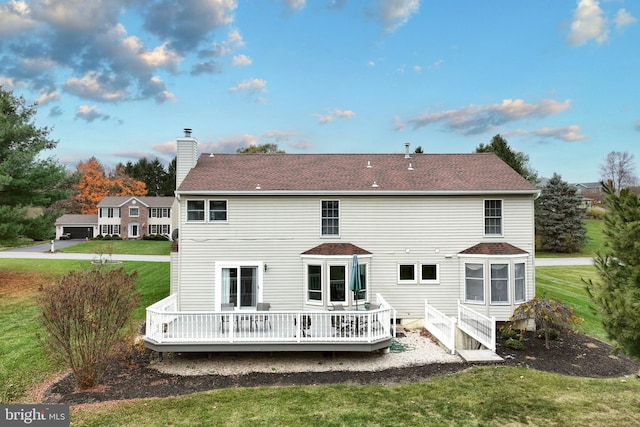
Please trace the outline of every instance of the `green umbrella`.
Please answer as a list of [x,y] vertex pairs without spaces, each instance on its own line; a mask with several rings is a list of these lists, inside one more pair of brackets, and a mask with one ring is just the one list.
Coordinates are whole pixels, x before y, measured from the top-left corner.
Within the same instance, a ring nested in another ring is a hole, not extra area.
[[362,290],[362,286],[360,276],[358,258],[356,254],[353,255],[351,276],[350,280],[349,289],[354,293],[354,297],[356,304],[356,309],[357,311],[358,298],[357,300],[358,293]]

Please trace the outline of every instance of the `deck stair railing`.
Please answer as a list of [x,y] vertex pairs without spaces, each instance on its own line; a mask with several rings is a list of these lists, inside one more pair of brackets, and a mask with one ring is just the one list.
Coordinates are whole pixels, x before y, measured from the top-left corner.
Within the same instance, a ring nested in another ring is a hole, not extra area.
[[455,354],[455,344],[456,318],[452,316],[447,316],[429,304],[427,300],[425,300],[425,318],[424,325],[428,332],[432,334],[443,346],[450,350],[451,354]]
[[496,348],[496,324],[495,317],[490,318],[479,313],[463,305],[458,300],[458,327],[468,335],[483,345],[488,349],[495,352]]

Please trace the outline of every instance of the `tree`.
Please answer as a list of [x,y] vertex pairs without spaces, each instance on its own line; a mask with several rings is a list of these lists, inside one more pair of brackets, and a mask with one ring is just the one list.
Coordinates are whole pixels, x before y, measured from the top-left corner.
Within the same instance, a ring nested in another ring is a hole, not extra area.
[[576,252],[586,244],[587,234],[584,218],[584,213],[581,207],[581,199],[576,193],[577,189],[562,180],[560,175],[555,174],[542,189],[540,196],[535,202],[535,229],[537,242],[544,251],[567,253]]
[[594,264],[599,279],[585,281],[588,294],[595,305],[594,309],[602,320],[603,327],[609,338],[615,342],[617,348],[633,358],[640,360],[640,201],[637,195],[625,188],[617,194],[612,183],[603,184],[603,190],[607,196],[606,203],[607,211],[605,215],[603,232],[604,240],[601,250],[597,252],[594,258]]
[[166,171],[163,164],[157,158],[152,161],[143,158],[134,163],[128,162],[124,165],[120,164],[116,167],[122,167],[128,176],[145,183],[149,195],[154,196],[173,196],[175,189],[175,164],[173,160],[174,170],[173,175],[171,172],[171,163]]
[[635,168],[635,162],[634,155],[627,152],[610,151],[607,155],[604,161],[600,166],[601,180],[606,183],[611,181],[616,191],[618,191],[624,188],[636,185],[638,180],[634,172]]
[[268,144],[256,145],[237,149],[236,152],[240,154],[251,154],[262,153],[266,154],[281,153],[286,153],[282,150],[279,150],[277,144],[267,143]]
[[76,194],[73,200],[80,205],[81,214],[93,214],[97,213],[97,206],[104,197],[111,196],[144,196],[148,193],[144,182],[138,181],[130,177],[125,173],[123,168],[118,167],[112,177],[106,176],[104,166],[93,156],[85,162],[78,163],[77,168],[77,172],[79,176],[79,181],[76,187]]
[[123,337],[122,330],[130,320],[132,312],[138,301],[135,288],[137,272],[127,273],[122,269],[108,269],[103,267],[85,271],[73,271],[62,277],[53,285],[41,289],[37,299],[41,307],[41,322],[45,330],[43,341],[47,350],[54,359],[69,366],[73,372],[78,386],[83,389],[95,386],[100,379],[109,364],[122,349]]
[[[3,90],[0,85],[0,204],[1,208],[0,213],[0,239],[10,239],[22,235],[35,238],[40,236],[30,236],[30,230],[41,229],[32,223],[43,220],[27,214],[26,208],[31,206],[44,207],[51,206],[55,201],[65,198],[70,187],[70,181],[66,169],[52,158],[41,158],[43,151],[55,149],[57,142],[49,139],[50,129],[46,127],[39,128],[32,122],[37,111],[35,105],[27,105],[23,97],[16,97],[10,92]],[[53,214],[45,218],[50,235],[53,231]]]
[[481,153],[490,152],[494,153],[518,173],[534,185],[538,182],[537,172],[529,166],[529,156],[524,153],[513,151],[504,138],[500,134],[496,134],[488,145],[480,144],[476,149],[475,153]]
[[545,347],[550,350],[550,329],[553,328],[559,330],[572,330],[576,324],[580,323],[584,320],[579,318],[574,314],[573,308],[567,306],[561,302],[553,299],[536,298],[519,305],[515,310],[510,319],[511,322],[519,323],[530,320],[534,320],[536,325],[536,329],[543,331],[545,338]]

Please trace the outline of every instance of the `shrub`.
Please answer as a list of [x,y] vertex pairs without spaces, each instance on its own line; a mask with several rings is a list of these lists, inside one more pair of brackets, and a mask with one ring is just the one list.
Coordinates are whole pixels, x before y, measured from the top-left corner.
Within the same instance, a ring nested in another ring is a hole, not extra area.
[[507,327],[503,327],[501,330],[501,335],[503,340],[514,339],[519,340],[523,337],[522,336],[521,330],[520,330],[516,328],[511,324],[510,323]]
[[142,236],[143,241],[144,240],[159,241],[167,241],[171,239],[166,235],[158,234],[146,234]]
[[127,273],[122,269],[94,268],[86,271],[72,271],[50,286],[41,288],[38,297],[38,302],[41,306],[41,321],[46,331],[42,339],[46,351],[56,360],[65,364],[73,371],[77,385],[82,389],[95,386],[100,379],[110,361],[117,356],[125,340],[122,330],[131,319],[131,314],[138,301],[134,284],[137,273]]
[[559,330],[572,329],[579,323],[583,322],[583,319],[578,318],[574,313],[573,308],[567,306],[561,302],[553,299],[535,298],[522,304],[515,309],[509,321],[516,322],[526,321],[532,319],[534,320],[537,328],[544,331],[546,348],[550,349],[550,331],[554,328]]
[[548,332],[549,339],[553,341],[553,340],[557,340],[559,337],[559,331],[553,328],[549,328],[545,329],[541,329],[537,330],[535,334],[536,338],[541,339],[545,338],[545,337]]
[[508,348],[519,351],[524,349],[524,345],[522,341],[512,338],[510,338],[505,341],[505,347]]
[[604,208],[600,207],[591,207],[587,209],[585,213],[585,217],[590,219],[603,220],[607,211]]

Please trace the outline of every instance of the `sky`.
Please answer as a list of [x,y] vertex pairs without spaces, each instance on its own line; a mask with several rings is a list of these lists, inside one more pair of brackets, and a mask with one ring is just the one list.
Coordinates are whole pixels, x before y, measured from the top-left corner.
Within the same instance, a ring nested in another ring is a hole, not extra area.
[[640,166],[640,4],[637,0],[549,0],[543,1],[399,0],[0,0],[0,86],[37,105],[36,125],[51,128],[50,138],[59,141],[55,149],[46,153],[71,169],[94,155],[107,167],[144,158],[169,162],[175,155],[175,139],[184,135],[182,128],[191,128],[202,153],[230,153],[249,145],[273,143],[288,153],[403,153],[406,142],[428,153],[470,153],[500,133],[513,149],[529,156],[529,164],[543,178],[558,173],[568,183],[599,181],[599,168],[610,151],[628,151]]

